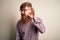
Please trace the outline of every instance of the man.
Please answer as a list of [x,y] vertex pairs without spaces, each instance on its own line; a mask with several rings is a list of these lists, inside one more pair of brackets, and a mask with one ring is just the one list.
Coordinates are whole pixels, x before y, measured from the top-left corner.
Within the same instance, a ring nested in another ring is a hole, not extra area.
[[21,20],[18,21],[17,26],[16,36],[16,40],[38,40],[38,35],[39,31],[40,33],[44,33],[45,32],[45,28],[44,24],[43,24],[41,19],[37,17],[35,19],[35,15],[33,7],[32,9],[32,4],[28,2],[23,3],[20,7],[21,15]]

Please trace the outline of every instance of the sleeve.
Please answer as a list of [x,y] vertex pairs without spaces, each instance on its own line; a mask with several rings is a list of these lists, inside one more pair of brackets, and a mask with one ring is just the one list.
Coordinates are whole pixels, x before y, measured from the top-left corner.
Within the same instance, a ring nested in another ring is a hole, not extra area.
[[18,25],[17,23],[16,32],[16,40],[19,40],[20,38],[18,29]]
[[32,20],[35,27],[37,27],[40,32],[40,33],[44,33],[45,32],[45,28],[44,24],[43,24],[41,19],[39,18],[34,19]]

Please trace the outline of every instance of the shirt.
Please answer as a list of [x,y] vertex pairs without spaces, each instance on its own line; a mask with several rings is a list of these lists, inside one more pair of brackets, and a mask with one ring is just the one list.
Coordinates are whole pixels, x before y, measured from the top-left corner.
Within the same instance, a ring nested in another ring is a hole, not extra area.
[[22,24],[20,21],[17,23],[17,27],[16,31],[17,29],[16,34],[16,40],[38,40],[38,33],[41,32],[39,33],[44,33],[45,32],[45,28],[44,24],[43,24],[41,19],[39,18],[36,19],[29,21],[30,22],[26,25]]

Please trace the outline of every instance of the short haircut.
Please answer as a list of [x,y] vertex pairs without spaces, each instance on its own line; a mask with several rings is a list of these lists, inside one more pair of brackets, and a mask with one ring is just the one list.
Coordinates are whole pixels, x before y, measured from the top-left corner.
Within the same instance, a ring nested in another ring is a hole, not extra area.
[[21,4],[20,9],[21,10],[23,9],[21,8],[27,7],[25,6],[32,7],[32,4],[28,2],[25,2]]

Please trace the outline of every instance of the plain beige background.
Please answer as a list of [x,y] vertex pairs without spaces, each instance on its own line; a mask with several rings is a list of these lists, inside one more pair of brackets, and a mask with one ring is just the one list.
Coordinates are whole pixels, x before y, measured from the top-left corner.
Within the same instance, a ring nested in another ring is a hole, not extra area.
[[41,18],[42,20],[43,18],[43,22],[46,28],[46,30],[44,34],[39,33],[39,40],[60,40],[60,0],[0,0],[0,40],[14,40],[15,38],[16,25],[17,21],[21,18],[20,16],[19,7],[23,2],[27,1],[32,3],[33,5],[34,10],[35,8],[35,12],[36,16]]

